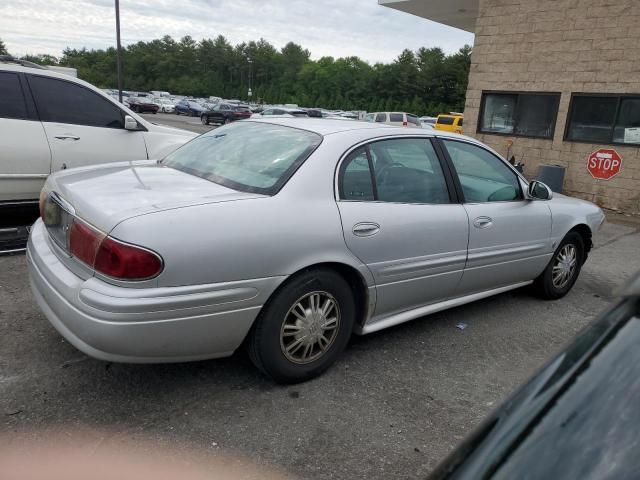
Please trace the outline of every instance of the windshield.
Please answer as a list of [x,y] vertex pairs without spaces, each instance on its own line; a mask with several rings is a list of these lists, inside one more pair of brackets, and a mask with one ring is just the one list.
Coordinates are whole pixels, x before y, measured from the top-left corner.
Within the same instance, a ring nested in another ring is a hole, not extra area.
[[321,142],[322,138],[315,133],[279,125],[251,122],[233,123],[213,130],[194,139],[165,158],[162,163],[167,166],[195,175],[236,190],[273,195],[278,192],[296,170]]

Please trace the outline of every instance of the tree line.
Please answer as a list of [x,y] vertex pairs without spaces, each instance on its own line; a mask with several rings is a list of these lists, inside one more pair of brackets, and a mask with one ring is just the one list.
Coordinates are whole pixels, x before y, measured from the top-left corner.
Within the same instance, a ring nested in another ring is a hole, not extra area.
[[[332,109],[379,111],[401,110],[426,115],[463,110],[470,62],[471,46],[465,46],[455,53],[448,55],[439,48],[421,48],[414,52],[406,48],[393,62],[370,64],[355,56],[342,58],[324,57],[313,61],[308,50],[292,41],[279,50],[263,39],[233,46],[223,35],[213,39],[204,39],[198,42],[188,35],[177,41],[169,36],[147,42],[141,41],[123,48],[123,81],[125,89],[137,91],[164,90],[174,93],[199,97],[212,95],[247,100],[249,86],[253,94],[252,99],[270,103],[288,103]],[[37,63],[77,68],[79,77],[99,87],[116,88],[116,48],[92,50],[66,48],[60,58],[47,55],[28,55],[21,58]]]

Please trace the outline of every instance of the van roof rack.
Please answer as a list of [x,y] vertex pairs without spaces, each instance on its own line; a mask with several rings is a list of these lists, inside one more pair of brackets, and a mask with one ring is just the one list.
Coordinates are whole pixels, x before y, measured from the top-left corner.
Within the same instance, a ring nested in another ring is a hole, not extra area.
[[0,55],[0,63],[14,63],[25,67],[43,69],[48,69],[41,65],[28,61],[16,58],[10,55]]

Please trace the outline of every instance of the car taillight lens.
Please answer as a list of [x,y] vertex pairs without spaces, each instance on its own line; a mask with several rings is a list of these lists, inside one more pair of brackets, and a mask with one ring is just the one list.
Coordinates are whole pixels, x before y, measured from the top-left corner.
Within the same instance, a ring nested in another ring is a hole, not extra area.
[[406,126],[404,127],[408,126],[408,122],[407,121],[403,121],[403,126]]
[[107,236],[99,246],[95,260],[94,268],[98,271],[108,276],[120,279],[131,280],[137,280],[150,278],[159,274],[162,269],[162,261],[158,255],[148,250],[134,246],[118,242]]
[[156,276],[162,271],[163,263],[160,256],[149,250],[117,241],[88,225],[75,219],[69,230],[69,250],[71,254],[100,273],[116,279],[127,280],[139,280],[148,279]]

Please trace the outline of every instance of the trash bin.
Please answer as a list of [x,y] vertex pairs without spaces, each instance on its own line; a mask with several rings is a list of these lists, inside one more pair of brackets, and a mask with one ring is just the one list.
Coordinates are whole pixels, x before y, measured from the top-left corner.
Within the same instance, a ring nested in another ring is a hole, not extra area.
[[552,191],[558,193],[562,193],[563,187],[563,182],[565,174],[565,167],[558,165],[540,165],[536,179],[544,183],[551,188]]

